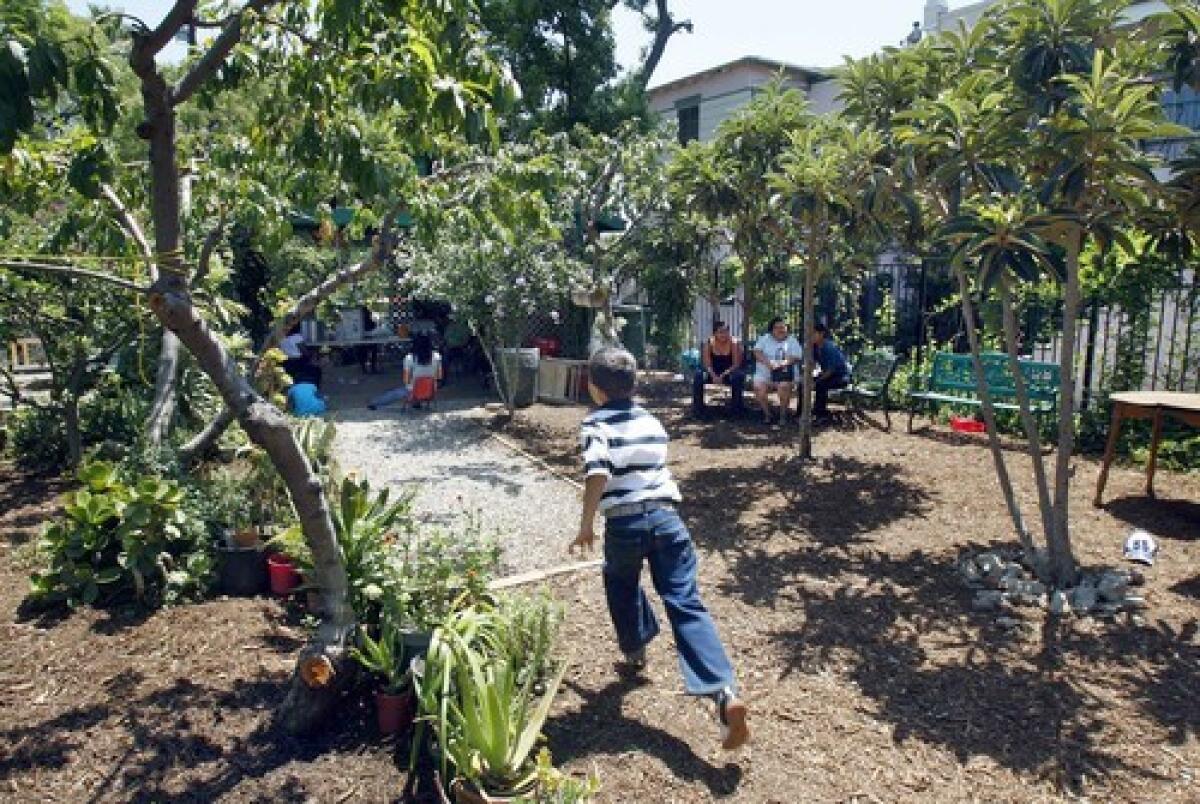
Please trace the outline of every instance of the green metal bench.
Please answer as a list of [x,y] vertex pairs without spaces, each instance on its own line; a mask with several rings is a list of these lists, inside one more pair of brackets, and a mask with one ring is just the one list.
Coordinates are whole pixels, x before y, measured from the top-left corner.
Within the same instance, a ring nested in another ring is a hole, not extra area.
[[899,364],[900,359],[889,350],[878,350],[865,353],[853,363],[852,380],[850,386],[830,391],[830,399],[844,403],[848,410],[854,411],[861,406],[876,404],[880,406],[884,413],[888,431],[891,429],[890,412],[890,397],[889,390]]
[[[932,419],[940,405],[971,407],[981,407],[971,355],[937,352],[934,356],[927,389],[923,391],[909,391],[910,410],[908,430],[912,432],[913,419],[922,408],[928,408]],[[1057,409],[1061,385],[1060,368],[1057,364],[1022,360],[1019,365],[1027,387],[1032,412],[1039,416],[1054,414]],[[996,410],[1019,411],[1013,378],[1009,368],[1009,357],[1003,353],[992,352],[981,355],[985,378]]]

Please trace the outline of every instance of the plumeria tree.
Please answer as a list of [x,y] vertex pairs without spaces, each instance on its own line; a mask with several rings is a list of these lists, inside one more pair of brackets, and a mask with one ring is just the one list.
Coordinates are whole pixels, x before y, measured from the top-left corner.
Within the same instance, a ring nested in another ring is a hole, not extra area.
[[774,203],[784,214],[786,222],[778,225],[782,240],[803,271],[803,333],[804,353],[801,400],[800,433],[800,454],[804,459],[812,456],[812,410],[815,368],[812,342],[815,329],[815,301],[817,284],[822,278],[832,276],[840,258],[846,258],[851,251],[850,245],[861,239],[878,242],[868,231],[877,210],[866,196],[877,180],[878,160],[883,148],[883,141],[872,128],[855,129],[839,118],[813,120],[805,127],[792,133],[790,146],[781,156],[778,170],[769,176],[770,186],[779,194]]
[[678,155],[669,168],[670,187],[676,204],[702,213],[729,230],[733,250],[740,264],[744,297],[743,342],[750,342],[752,316],[755,307],[761,269],[779,251],[776,239],[778,209],[771,204],[774,192],[764,178],[780,168],[782,155],[791,147],[793,135],[807,127],[812,119],[803,94],[776,82],[720,125],[713,140],[707,143],[692,142]]
[[[1152,50],[1131,39],[1113,37],[1127,3],[1120,0],[1006,0],[989,11],[973,31],[949,35],[897,57],[905,68],[886,70],[858,65],[848,86],[857,101],[851,112],[866,124],[888,116],[898,121],[893,152],[902,165],[908,191],[920,204],[930,236],[913,244],[933,255],[947,254],[959,284],[966,332],[975,361],[977,382],[998,475],[1018,535],[1043,577],[1063,587],[1078,576],[1069,527],[1070,461],[1074,444],[1075,321],[1080,310],[1080,258],[1087,250],[1105,251],[1115,243],[1134,251],[1131,235],[1161,204],[1161,190],[1153,174],[1154,160],[1141,149],[1142,140],[1179,133],[1163,121],[1152,73]],[[1059,359],[1062,384],[1053,472],[1047,472],[1020,367],[1013,299],[1017,285],[1047,281],[1057,282],[1063,301],[1063,333]],[[1000,301],[1004,335],[1033,467],[1045,551],[1039,551],[1022,515],[999,446],[994,406],[981,368],[976,299],[994,293]],[[864,92],[866,86],[887,87],[891,89]]]

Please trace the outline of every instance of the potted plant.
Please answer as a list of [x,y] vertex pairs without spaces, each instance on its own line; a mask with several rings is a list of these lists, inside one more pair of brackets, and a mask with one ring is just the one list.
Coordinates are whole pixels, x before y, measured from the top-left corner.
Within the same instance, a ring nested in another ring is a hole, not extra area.
[[312,556],[299,525],[293,525],[272,536],[266,543],[271,552],[268,562],[268,568],[270,575],[271,591],[279,596],[291,594],[302,587],[303,579],[311,576],[313,565]]
[[566,662],[546,660],[545,675],[528,666],[529,653],[518,649],[512,631],[522,626],[524,620],[513,617],[513,607],[480,602],[452,613],[436,632],[416,680],[423,719],[430,722],[441,758],[443,779],[452,765],[456,775],[448,790],[459,803],[502,802],[536,793],[539,775],[533,751],[566,668]]
[[379,627],[380,636],[376,640],[364,631],[360,634],[358,646],[352,649],[351,655],[365,669],[380,679],[380,686],[375,692],[377,722],[380,733],[386,735],[400,733],[412,724],[415,713],[415,703],[408,657],[398,639],[398,633],[390,617],[383,617]]

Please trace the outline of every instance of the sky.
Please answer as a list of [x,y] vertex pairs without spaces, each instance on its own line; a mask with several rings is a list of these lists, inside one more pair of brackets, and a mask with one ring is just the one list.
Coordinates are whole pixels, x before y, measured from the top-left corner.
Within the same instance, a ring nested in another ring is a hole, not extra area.
[[[814,67],[832,67],[841,63],[843,55],[864,56],[887,44],[897,44],[911,29],[912,23],[922,17],[924,0],[671,0],[672,13],[679,19],[690,19],[696,28],[693,34],[681,33],[672,39],[651,83],[655,86],[749,54]],[[637,15],[621,10],[616,17],[618,59],[625,68],[638,63],[641,50],[651,41]],[[149,25],[157,24],[171,3],[162,0],[107,0],[106,4],[143,18]],[[68,5],[79,14],[86,11],[88,0],[68,0]],[[177,58],[184,52],[182,46],[174,46],[167,56]],[[969,4],[964,0],[951,0],[953,9]]]

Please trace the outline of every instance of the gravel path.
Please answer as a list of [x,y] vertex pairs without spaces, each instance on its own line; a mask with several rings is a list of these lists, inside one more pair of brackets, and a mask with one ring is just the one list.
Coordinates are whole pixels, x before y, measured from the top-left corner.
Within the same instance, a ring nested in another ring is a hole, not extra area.
[[572,485],[493,440],[472,417],[479,411],[470,401],[441,402],[437,411],[404,411],[399,408],[376,411],[350,407],[336,412],[337,432],[335,451],[343,471],[357,470],[376,486],[417,489],[415,508],[418,516],[447,524],[474,511],[479,513],[486,530],[498,534],[502,548],[502,575],[559,565],[569,561],[564,549],[576,531],[581,510],[578,492]]

